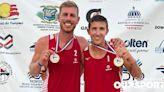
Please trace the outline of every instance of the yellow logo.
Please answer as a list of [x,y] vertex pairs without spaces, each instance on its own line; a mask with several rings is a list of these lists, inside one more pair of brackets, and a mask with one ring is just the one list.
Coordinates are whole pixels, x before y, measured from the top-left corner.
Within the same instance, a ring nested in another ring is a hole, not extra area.
[[7,3],[3,3],[1,4],[0,5],[0,17],[6,17],[10,16],[10,5]]

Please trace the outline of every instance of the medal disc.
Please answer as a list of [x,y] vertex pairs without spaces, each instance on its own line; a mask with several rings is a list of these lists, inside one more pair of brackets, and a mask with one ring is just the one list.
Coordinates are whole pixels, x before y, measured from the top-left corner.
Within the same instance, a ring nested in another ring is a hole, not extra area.
[[121,67],[122,66],[124,62],[122,58],[118,57],[117,56],[114,60],[114,65],[118,67]]
[[53,53],[50,57],[50,61],[53,63],[58,63],[60,59],[59,55],[57,53]]

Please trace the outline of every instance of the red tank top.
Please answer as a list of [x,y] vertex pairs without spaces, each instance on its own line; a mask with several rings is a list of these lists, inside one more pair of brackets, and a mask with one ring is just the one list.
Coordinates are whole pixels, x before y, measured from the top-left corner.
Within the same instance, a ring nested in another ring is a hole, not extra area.
[[120,92],[120,89],[115,89],[113,85],[115,81],[120,81],[120,68],[119,68],[115,66],[114,67],[113,61],[116,56],[117,55],[112,54],[107,52],[105,56],[101,59],[94,59],[90,54],[88,49],[84,51],[84,76],[85,88],[85,92]]
[[[73,41],[73,45],[71,49],[67,50],[64,50],[61,52],[57,54],[60,56],[60,61],[57,63],[53,63],[49,61],[48,66],[49,75],[48,84],[48,92],[80,92],[80,61],[81,55],[80,46],[76,38]],[[56,42],[54,36],[52,40],[51,38],[49,41],[49,49],[55,50]],[[60,51],[60,49],[62,48],[58,47]]]

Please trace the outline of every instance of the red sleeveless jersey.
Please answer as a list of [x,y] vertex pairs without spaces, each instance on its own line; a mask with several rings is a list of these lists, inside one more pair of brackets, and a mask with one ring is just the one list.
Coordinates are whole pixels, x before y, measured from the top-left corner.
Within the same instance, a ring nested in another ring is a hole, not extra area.
[[[63,50],[63,51],[58,53],[58,54],[60,57],[60,61],[57,63],[53,63],[50,61],[49,60],[48,67],[49,74],[48,85],[48,92],[80,92],[80,63],[81,53],[80,46],[76,38],[74,38],[73,43],[73,45],[71,49],[67,50]],[[56,51],[55,50],[56,42],[54,36],[52,40],[50,35],[49,45],[49,49]],[[61,49],[58,45],[58,49],[60,50]]]
[[113,63],[113,61],[116,56],[116,55],[107,52],[105,56],[106,57],[104,57],[100,59],[94,59],[90,54],[88,49],[87,48],[84,52],[84,76],[85,88],[85,92],[120,92],[120,89],[115,89],[113,84],[117,81],[121,82],[120,81],[120,68],[116,67]]

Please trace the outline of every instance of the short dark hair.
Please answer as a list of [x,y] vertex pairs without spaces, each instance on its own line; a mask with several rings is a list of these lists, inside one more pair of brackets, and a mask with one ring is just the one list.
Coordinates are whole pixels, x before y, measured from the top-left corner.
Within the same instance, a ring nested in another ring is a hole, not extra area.
[[60,13],[63,7],[73,7],[77,8],[77,14],[79,14],[79,9],[76,3],[72,1],[66,1],[64,2],[60,5],[59,12]]
[[88,28],[90,28],[92,22],[100,22],[98,21],[102,22],[105,22],[108,29],[108,22],[106,18],[104,16],[100,15],[96,15],[94,16],[93,17],[89,19]]

